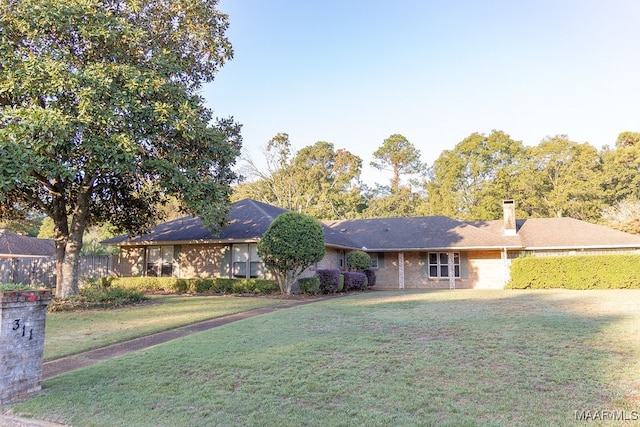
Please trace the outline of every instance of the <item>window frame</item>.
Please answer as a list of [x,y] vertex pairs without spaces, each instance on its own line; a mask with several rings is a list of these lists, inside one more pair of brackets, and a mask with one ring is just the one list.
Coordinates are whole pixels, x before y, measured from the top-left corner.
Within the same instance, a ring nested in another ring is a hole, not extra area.
[[232,254],[231,259],[231,277],[236,278],[266,278],[264,263],[257,253],[257,243],[243,243],[241,244],[233,244],[231,250]]
[[157,245],[153,246],[147,246],[145,253],[145,277],[173,277],[174,269],[174,265],[175,247],[172,245]]
[[427,252],[427,265],[428,277],[431,279],[450,279],[448,259],[450,253],[453,253],[454,259],[453,263],[454,273],[453,277],[457,279],[461,278],[461,257],[460,252]]

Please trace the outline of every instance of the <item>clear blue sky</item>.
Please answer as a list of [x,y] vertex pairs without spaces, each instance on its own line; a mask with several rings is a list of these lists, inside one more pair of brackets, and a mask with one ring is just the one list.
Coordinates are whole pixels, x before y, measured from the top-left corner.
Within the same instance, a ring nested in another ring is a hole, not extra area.
[[373,153],[390,134],[400,133],[421,151],[423,161],[431,165],[444,149],[450,149],[473,132],[489,134],[493,129],[502,130],[528,145],[535,145],[547,136],[566,133],[572,141],[588,142],[599,148],[606,144],[613,146],[620,131],[640,131],[640,0],[506,0],[502,1],[442,0],[221,0],[218,8],[229,15],[230,27],[227,34],[234,48],[234,59],[226,64],[213,83],[206,85],[201,93],[216,116],[232,116],[243,125],[244,148],[259,164],[265,143],[279,132],[287,132],[295,150],[322,141],[332,142],[336,149],[345,148],[363,159],[363,181],[388,185],[388,179],[369,166]]

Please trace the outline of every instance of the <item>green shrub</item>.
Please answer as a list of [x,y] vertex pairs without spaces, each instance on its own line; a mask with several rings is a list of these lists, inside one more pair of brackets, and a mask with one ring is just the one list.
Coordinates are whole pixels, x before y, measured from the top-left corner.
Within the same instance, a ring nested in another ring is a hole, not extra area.
[[201,278],[183,279],[168,277],[129,277],[127,278],[113,278],[111,281],[111,287],[118,287],[128,289],[134,289],[142,292],[189,293],[217,293],[221,294],[234,293],[269,294],[274,293],[278,287],[274,280],[258,279],[209,278]]
[[315,295],[319,293],[320,289],[320,279],[317,277],[309,277],[303,278],[298,279],[298,284],[302,293],[306,294]]
[[640,255],[588,255],[545,257],[529,257],[514,259],[511,268],[511,279],[505,288],[512,289],[543,289],[554,288],[577,289],[640,289]]
[[143,292],[132,289],[127,289],[115,287],[105,287],[101,286],[102,281],[91,281],[88,286],[81,288],[78,295],[65,299],[53,299],[48,308],[48,312],[55,312],[82,309],[111,308],[115,308],[139,303],[148,299]]
[[354,251],[350,252],[346,255],[346,262],[347,266],[350,270],[359,271],[363,271],[371,267],[371,259],[369,255],[363,251],[359,250]]
[[0,292],[21,291],[32,290],[35,288],[32,288],[26,285],[22,284],[4,283],[0,283]]

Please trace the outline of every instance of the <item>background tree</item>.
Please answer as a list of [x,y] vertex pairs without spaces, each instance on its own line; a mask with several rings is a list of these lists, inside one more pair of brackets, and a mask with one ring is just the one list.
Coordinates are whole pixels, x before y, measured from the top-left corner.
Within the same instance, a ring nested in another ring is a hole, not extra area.
[[635,234],[640,234],[640,200],[636,199],[626,199],[609,206],[605,207],[602,212],[602,217],[606,224],[607,225],[618,230]]
[[215,228],[225,223],[229,207],[230,183],[236,178],[232,168],[240,148],[239,126],[230,119],[220,120],[212,127],[212,115],[197,92],[203,83],[212,81],[216,72],[232,55],[232,49],[224,34],[228,26],[228,17],[216,10],[216,0],[138,0],[107,2],[79,0],[2,0],[0,22],[0,217],[17,218],[34,209],[52,218],[55,226],[57,297],[66,297],[78,293],[78,260],[85,228],[108,221],[119,231],[140,232],[157,220],[158,201],[172,194],[182,200],[185,211],[201,216],[208,226]]
[[579,143],[570,141],[566,135],[558,135],[544,140],[536,146],[532,147],[528,150],[531,170],[523,175],[527,184],[529,203],[532,216],[541,217],[558,217],[567,216],[578,219],[594,221],[598,219],[603,205],[602,178],[602,163],[597,149],[587,143]]
[[430,170],[430,180],[427,185],[429,213],[433,215],[446,215],[454,218],[466,220],[478,219],[487,220],[500,218],[502,214],[502,201],[506,198],[522,199],[522,184],[520,174],[524,166],[525,157],[525,149],[520,141],[515,141],[506,133],[494,130],[488,135],[474,133],[456,145],[454,149],[443,151]]
[[23,217],[15,220],[0,220],[0,229],[7,229],[18,234],[36,237],[43,222],[44,216],[38,213],[30,212]]
[[372,154],[376,160],[371,162],[371,166],[381,170],[390,169],[393,174],[391,181],[391,187],[392,193],[398,193],[400,186],[401,175],[411,175],[423,173],[427,166],[420,161],[420,151],[407,140],[403,135],[397,134],[393,134],[384,140],[383,144]]
[[345,149],[335,149],[332,143],[321,141],[293,153],[287,134],[278,134],[269,143],[265,152],[267,171],[263,172],[252,160],[247,158],[248,174],[256,178],[253,182],[240,185],[236,188],[234,199],[251,198],[276,205],[288,209],[302,212],[317,218],[327,219],[355,217],[363,199],[360,193],[359,178],[361,171],[362,160]]
[[367,206],[362,212],[361,217],[366,218],[412,217],[421,214],[420,207],[424,201],[419,194],[413,193],[409,187],[400,187],[396,193],[385,192],[384,188],[379,188],[367,198]]
[[288,212],[278,216],[271,224],[257,245],[258,254],[265,264],[275,275],[282,293],[286,295],[290,295],[292,286],[303,271],[314,263],[320,261],[325,255],[324,234],[322,228],[318,222],[309,216],[295,212]]
[[618,137],[614,149],[604,148],[602,155],[603,167],[605,200],[608,205],[614,205],[625,200],[632,199],[640,199],[640,133],[636,132],[621,132]]

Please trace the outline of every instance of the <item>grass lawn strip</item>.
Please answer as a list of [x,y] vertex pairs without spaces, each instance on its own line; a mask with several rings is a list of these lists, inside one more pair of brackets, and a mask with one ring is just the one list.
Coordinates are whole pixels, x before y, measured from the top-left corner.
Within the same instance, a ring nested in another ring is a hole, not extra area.
[[368,425],[372,426],[457,425],[585,425],[575,417],[585,411],[610,410],[640,411],[637,392],[640,387],[640,312],[640,292],[626,291],[486,291],[392,292],[363,294],[292,308],[220,327],[45,381],[42,393],[10,408],[14,413],[81,426],[146,425],[247,425]]
[[151,303],[110,310],[91,310],[75,312],[56,312],[47,314],[44,353],[44,360],[48,361],[117,343],[186,325],[201,321],[264,307],[283,304],[287,300],[264,298],[221,296],[186,296],[164,295],[152,297]]

